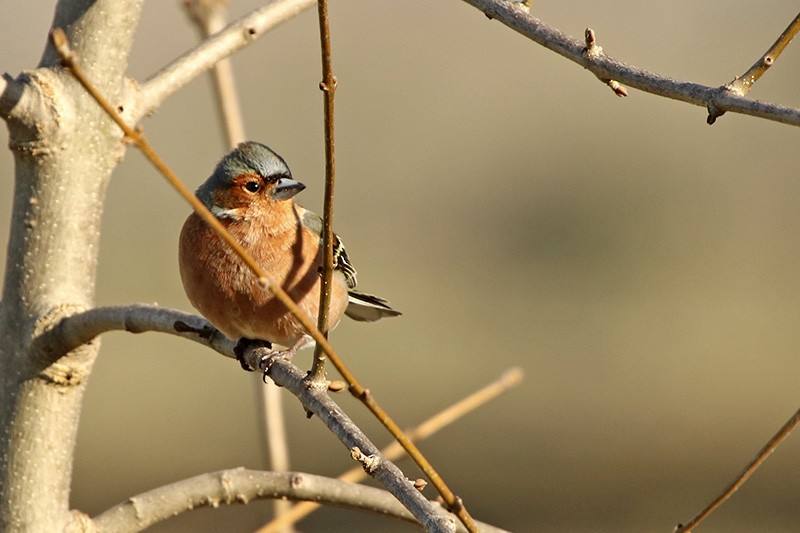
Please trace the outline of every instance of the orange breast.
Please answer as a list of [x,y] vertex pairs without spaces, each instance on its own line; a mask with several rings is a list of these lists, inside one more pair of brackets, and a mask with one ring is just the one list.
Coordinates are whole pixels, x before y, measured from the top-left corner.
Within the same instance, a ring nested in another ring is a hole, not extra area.
[[[191,214],[185,223],[180,237],[179,250],[180,273],[186,293],[192,305],[216,327],[231,339],[243,337],[263,339],[288,347],[305,333],[301,325],[275,297],[271,291],[261,286],[241,259],[195,214]],[[307,315],[316,323],[319,303],[321,255],[318,237],[302,226],[276,235],[256,231],[245,221],[229,221],[227,225],[229,231],[254,258],[261,268],[272,276]],[[341,275],[335,275],[334,280],[330,318],[331,329],[339,322],[347,305],[347,288]]]

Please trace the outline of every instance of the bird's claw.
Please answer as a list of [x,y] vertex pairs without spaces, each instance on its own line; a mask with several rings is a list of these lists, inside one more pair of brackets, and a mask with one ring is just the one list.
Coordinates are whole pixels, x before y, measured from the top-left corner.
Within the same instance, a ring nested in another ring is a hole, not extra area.
[[[269,350],[272,350],[272,345],[269,341],[256,339],[241,338],[233,349],[237,360],[245,371],[250,372],[257,370],[257,368],[253,368],[246,360],[245,355],[248,348],[265,348]],[[263,356],[259,358],[258,369],[260,369]]]
[[282,360],[290,362],[297,350],[289,348],[285,350],[274,350],[260,356],[258,362],[258,367],[263,373],[263,379],[266,384],[267,379],[271,366],[278,360]]

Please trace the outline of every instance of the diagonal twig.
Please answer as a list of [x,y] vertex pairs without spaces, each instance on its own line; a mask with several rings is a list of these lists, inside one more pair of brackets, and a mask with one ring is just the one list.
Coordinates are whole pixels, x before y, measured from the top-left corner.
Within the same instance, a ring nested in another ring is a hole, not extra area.
[[685,525],[678,524],[675,529],[675,533],[688,533],[728,499],[739,489],[777,447],[792,431],[800,422],[800,410],[798,410],[770,440],[765,445],[748,464],[740,474],[723,492],[702,511]]
[[[410,438],[417,441],[425,439],[438,431],[512,388],[521,382],[523,374],[519,368],[511,368],[493,382],[440,412],[407,432]],[[297,522],[320,507],[318,503],[311,501],[295,504],[291,509],[281,516],[276,518],[255,532],[257,533],[275,533],[285,526]],[[362,468],[354,468],[338,476],[338,480],[354,483],[361,481],[366,475]],[[397,442],[393,442],[380,451],[390,461],[395,461],[403,456],[403,450]]]
[[165,99],[191,81],[200,73],[210,68],[218,61],[244,47],[276,26],[294,17],[314,4],[314,0],[275,0],[255,10],[233,22],[198,46],[179,57],[146,80],[141,86],[142,96],[142,104],[136,120],[154,112]]
[[[785,48],[793,39],[800,30],[800,14],[798,14],[784,31],[767,51],[743,75],[738,77],[724,87],[737,95],[744,96],[749,93],[755,83],[774,63]],[[713,106],[709,106],[709,114],[707,121],[711,124],[726,111],[713,108]]]
[[732,81],[729,85],[736,90],[739,94],[744,95],[750,91],[757,80],[774,64],[778,57],[800,30],[800,14],[798,14],[784,31],[773,44],[751,68],[741,76]]

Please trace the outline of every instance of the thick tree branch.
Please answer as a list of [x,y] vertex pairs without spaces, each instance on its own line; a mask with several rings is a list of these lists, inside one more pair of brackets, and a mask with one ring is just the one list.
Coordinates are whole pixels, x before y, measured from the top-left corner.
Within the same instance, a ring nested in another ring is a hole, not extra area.
[[231,23],[224,29],[174,61],[142,83],[142,103],[139,116],[133,122],[137,122],[143,116],[154,112],[164,100],[206,70],[210,69],[216,62],[242,48],[274,27],[290,19],[315,4],[315,0],[278,0],[259,8]]
[[[279,498],[312,501],[361,509],[414,522],[414,517],[387,491],[305,473],[282,473],[266,472],[236,468],[201,475],[164,486],[133,497],[111,508],[94,518],[94,524],[98,531],[114,531],[120,533],[134,533],[196,507],[215,507],[220,505],[245,504],[255,499]],[[499,533],[503,530],[481,523],[481,531]],[[447,517],[446,512],[438,505],[433,506],[442,517]]]
[[[69,74],[57,66],[58,58],[48,44],[38,68],[24,71],[13,82],[8,74],[3,76],[0,115],[8,122],[9,144],[14,156],[14,192],[4,192],[13,198],[0,317],[0,531],[65,531],[78,525],[82,518],[68,512],[74,449],[86,380],[96,356],[98,345],[84,346],[49,366],[31,351],[30,341],[52,317],[43,314],[72,306],[91,307],[94,296],[101,221],[110,175],[124,154],[120,132]],[[75,50],[90,64],[89,71],[105,94],[128,109],[128,87],[124,75],[143,0],[94,0],[90,2],[59,0],[55,5],[54,23],[66,28]]]
[[101,307],[87,310],[62,318],[51,327],[32,340],[32,349],[50,360],[56,359],[82,345],[90,342],[103,333],[113,331],[125,331],[133,333],[154,332],[168,333],[200,342],[225,356],[235,358],[234,350],[236,343],[226,337],[201,317],[192,314],[148,304],[132,304],[134,305]]
[[[203,318],[167,308],[141,304],[129,306],[95,308],[64,317],[34,340],[35,347],[53,359],[84,342],[89,342],[105,331],[121,330],[133,332],[157,331],[185,337],[210,347],[226,357],[236,358],[234,342],[226,338]],[[278,359],[271,362],[269,373],[274,382],[290,391],[300,400],[307,412],[313,413],[335,434],[349,450],[356,448],[374,460],[370,475],[379,481],[430,531],[454,531],[454,520],[437,515],[430,502],[421,495],[394,464],[384,458],[376,447],[327,394],[327,383],[306,380],[306,374],[286,360]],[[243,355],[244,361],[253,368],[257,368],[263,356],[271,353],[261,348],[250,348]]]
[[586,54],[584,43],[544,23],[532,15],[519,0],[463,0],[485,13],[491,19],[496,19],[524,36],[582,66],[602,80],[613,80],[643,91],[709,108],[709,123],[712,117],[726,111],[740,113],[800,127],[800,109],[750,99],[737,94],[726,85],[714,87],[674,79],[652,73],[611,58],[603,54]]

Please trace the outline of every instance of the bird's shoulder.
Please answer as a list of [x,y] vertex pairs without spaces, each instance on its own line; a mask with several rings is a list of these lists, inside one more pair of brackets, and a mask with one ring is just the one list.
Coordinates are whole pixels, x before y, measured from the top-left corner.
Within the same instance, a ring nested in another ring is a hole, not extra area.
[[[333,251],[334,253],[334,269],[340,271],[344,275],[348,288],[352,289],[356,287],[357,283],[357,273],[352,263],[349,258],[343,243],[340,237],[334,233]],[[302,225],[306,228],[320,240],[320,246],[322,246],[321,238],[323,229],[323,219],[317,214],[298,205],[297,204],[296,209]]]

